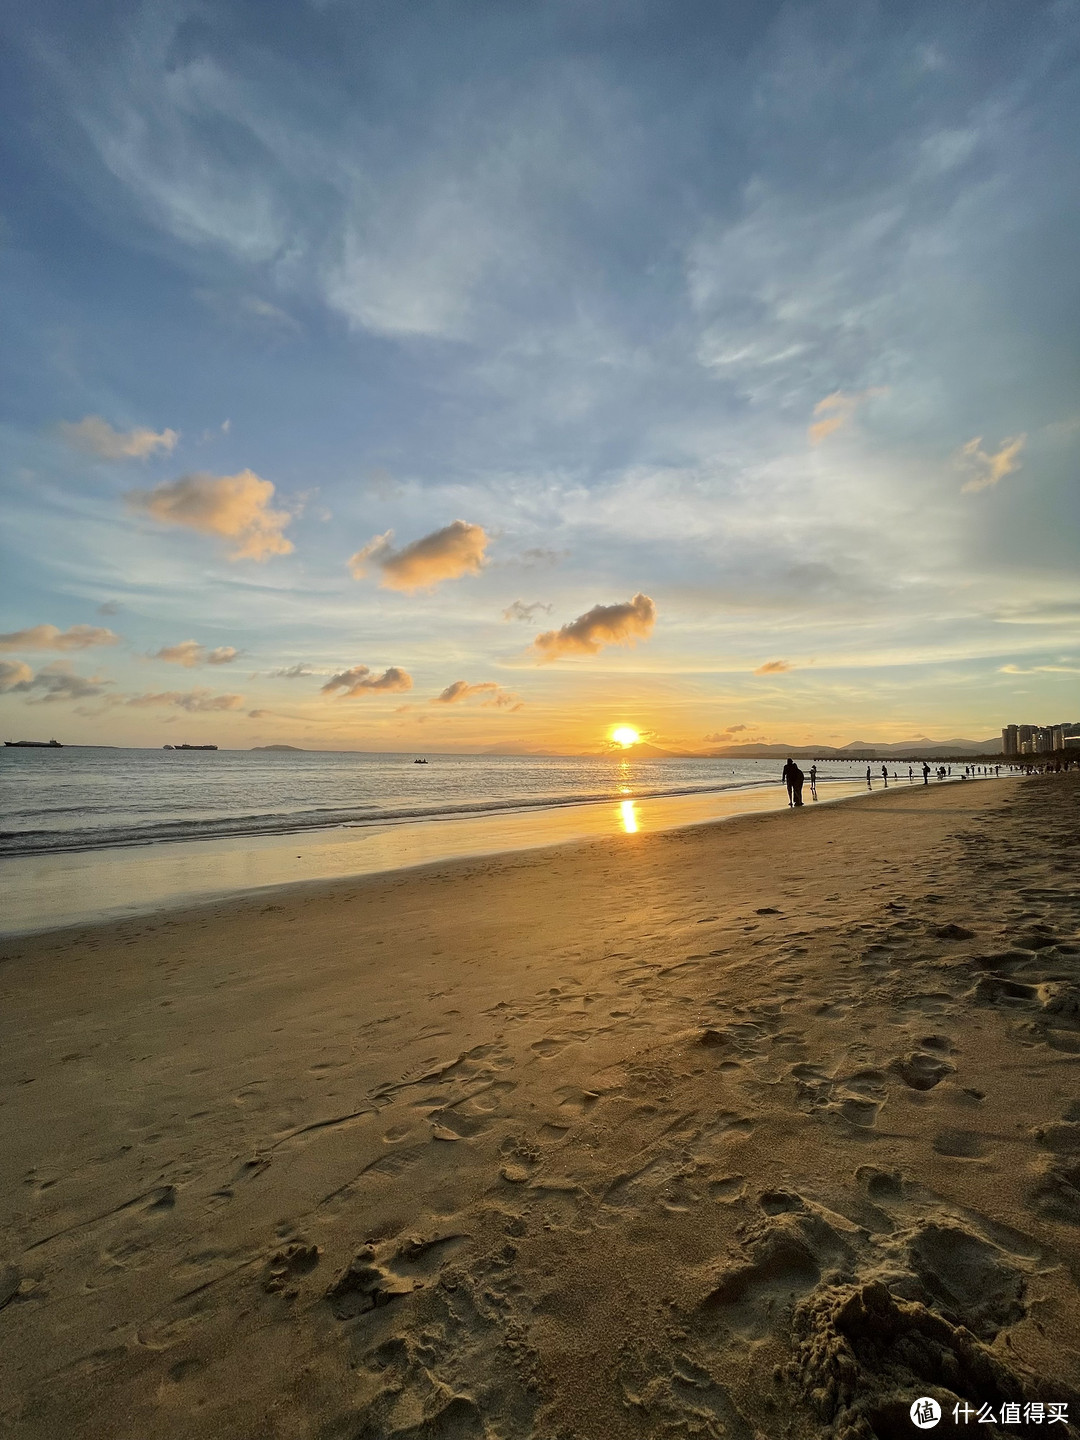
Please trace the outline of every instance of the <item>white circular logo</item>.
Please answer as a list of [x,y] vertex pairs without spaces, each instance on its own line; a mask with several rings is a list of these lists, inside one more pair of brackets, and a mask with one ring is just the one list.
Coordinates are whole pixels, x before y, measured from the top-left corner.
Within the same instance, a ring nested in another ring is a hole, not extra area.
[[937,1401],[929,1397],[920,1397],[910,1405],[910,1417],[913,1423],[917,1428],[926,1429],[932,1428],[938,1424],[941,1418],[941,1408]]

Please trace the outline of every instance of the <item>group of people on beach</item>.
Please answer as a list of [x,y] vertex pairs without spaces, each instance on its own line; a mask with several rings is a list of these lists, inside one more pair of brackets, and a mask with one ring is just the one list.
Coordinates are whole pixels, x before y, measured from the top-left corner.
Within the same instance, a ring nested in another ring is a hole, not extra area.
[[[797,807],[803,805],[802,794],[806,777],[800,768],[790,756],[783,769],[781,778],[787,789],[789,807]],[[809,775],[812,799],[817,800],[817,764],[812,764]]]

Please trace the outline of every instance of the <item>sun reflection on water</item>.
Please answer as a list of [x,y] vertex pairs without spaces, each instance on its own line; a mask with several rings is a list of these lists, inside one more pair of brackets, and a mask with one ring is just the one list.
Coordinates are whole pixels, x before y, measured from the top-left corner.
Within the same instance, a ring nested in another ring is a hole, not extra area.
[[627,800],[620,803],[620,817],[624,831],[630,835],[638,832],[638,821],[633,800]]

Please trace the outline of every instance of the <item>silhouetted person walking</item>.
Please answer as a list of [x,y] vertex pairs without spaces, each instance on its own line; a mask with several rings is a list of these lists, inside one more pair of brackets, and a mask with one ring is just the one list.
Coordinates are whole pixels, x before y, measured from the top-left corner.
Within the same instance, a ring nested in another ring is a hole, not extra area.
[[924,785],[928,785],[928,781],[930,773],[930,768],[928,763],[924,762],[922,769],[923,773]]
[[817,769],[816,764],[812,764],[810,772],[810,785],[812,797],[816,801],[818,797],[817,794]]
[[888,773],[886,765],[882,765],[882,775],[885,788],[888,788]]
[[866,781],[868,790],[872,789],[871,768],[868,763],[866,771]]
[[782,772],[782,780],[786,787],[788,798],[789,807],[794,805],[794,777],[797,773],[800,778],[800,789],[802,781],[802,775],[792,758],[788,757]]
[[805,778],[804,774],[798,766],[793,762],[791,772],[792,803],[795,808],[803,806],[802,793]]

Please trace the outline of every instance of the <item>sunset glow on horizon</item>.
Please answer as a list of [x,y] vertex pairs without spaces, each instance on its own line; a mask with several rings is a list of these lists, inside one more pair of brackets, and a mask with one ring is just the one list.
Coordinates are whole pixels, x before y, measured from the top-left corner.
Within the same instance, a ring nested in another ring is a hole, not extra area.
[[1006,723],[1070,719],[1080,670],[1080,419],[1074,385],[1080,297],[1068,243],[1078,211],[1073,132],[1080,92],[1077,67],[1046,62],[1080,42],[1078,7],[797,6],[755,1],[691,12],[661,5],[525,9],[392,7],[224,0],[197,15],[178,0],[24,8],[10,12],[3,93],[13,157],[0,270],[6,320],[0,717],[5,736],[158,747],[174,742],[388,751],[602,754],[614,744],[698,754],[758,743],[988,739]]

